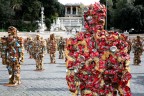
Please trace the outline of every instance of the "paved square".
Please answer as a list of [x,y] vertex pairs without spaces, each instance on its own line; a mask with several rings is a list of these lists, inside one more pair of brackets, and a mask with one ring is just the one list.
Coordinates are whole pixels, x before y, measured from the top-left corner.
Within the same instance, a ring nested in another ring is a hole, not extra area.
[[[25,52],[25,60],[21,68],[21,70],[22,84],[16,87],[9,87],[3,86],[3,84],[8,82],[8,73],[6,67],[6,66],[1,64],[1,57],[0,60],[0,96],[72,96],[68,90],[65,78],[66,73],[65,70],[66,70],[65,65],[65,61],[60,59],[58,59],[58,53],[57,51],[56,60],[56,64],[50,64],[49,54],[46,55],[44,61],[44,66],[45,70],[41,72],[34,71],[36,67],[35,66],[35,62],[33,59],[29,59],[29,55]],[[133,76],[131,82],[131,90],[133,94],[133,96],[144,96],[144,55],[141,57],[143,58],[141,64],[141,66],[136,66],[132,65],[133,54],[131,52],[131,64],[130,64],[132,76]]]

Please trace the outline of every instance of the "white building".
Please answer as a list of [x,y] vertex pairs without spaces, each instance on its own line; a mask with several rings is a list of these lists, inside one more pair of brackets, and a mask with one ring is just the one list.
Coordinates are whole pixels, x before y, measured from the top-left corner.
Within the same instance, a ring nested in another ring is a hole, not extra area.
[[65,17],[58,17],[56,21],[52,24],[51,29],[51,31],[81,31],[82,27],[82,23],[83,19],[82,14],[82,8],[79,6],[82,4],[66,4],[65,7]]

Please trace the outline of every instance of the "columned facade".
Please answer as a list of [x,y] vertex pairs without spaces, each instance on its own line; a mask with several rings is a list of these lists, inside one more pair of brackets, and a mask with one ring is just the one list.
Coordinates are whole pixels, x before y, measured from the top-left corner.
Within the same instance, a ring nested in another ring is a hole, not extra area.
[[82,19],[82,14],[80,14],[82,9],[81,10],[80,4],[66,4],[65,7],[65,17],[60,17],[56,20],[56,24],[52,24],[51,29],[51,31],[55,31],[56,29],[63,31],[81,31],[83,24],[82,26],[83,17]]
[[80,4],[66,4],[65,7],[65,17],[81,17],[81,14],[79,14],[80,12],[79,13],[80,9],[81,11]]

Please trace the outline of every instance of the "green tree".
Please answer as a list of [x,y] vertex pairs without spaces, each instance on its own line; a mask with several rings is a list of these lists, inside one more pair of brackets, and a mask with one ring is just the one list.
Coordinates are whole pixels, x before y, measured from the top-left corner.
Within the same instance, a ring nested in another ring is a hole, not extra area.
[[134,3],[135,7],[136,5],[140,5],[144,6],[144,1],[142,0],[135,0]]
[[9,22],[13,17],[15,14],[15,12],[11,9],[10,4],[10,0],[0,0],[0,19],[1,17],[0,24],[0,28],[5,28],[6,30],[7,26],[11,25],[9,23]]

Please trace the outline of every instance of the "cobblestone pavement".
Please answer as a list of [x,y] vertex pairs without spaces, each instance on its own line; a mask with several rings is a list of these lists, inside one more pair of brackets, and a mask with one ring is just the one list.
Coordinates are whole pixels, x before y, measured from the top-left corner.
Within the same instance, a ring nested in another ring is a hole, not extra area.
[[[64,60],[62,60],[58,59],[58,52],[56,56],[57,59],[56,64],[50,64],[49,56],[48,54],[45,56],[44,65],[45,70],[41,72],[37,72],[33,70],[35,70],[35,61],[32,59],[28,59],[29,56],[26,52],[25,54],[25,61],[23,65],[22,66],[21,72],[22,80],[22,84],[16,87],[9,87],[3,86],[3,84],[8,82],[8,73],[5,66],[1,64],[1,58],[0,61],[0,96],[71,96],[70,92],[68,91],[66,82],[65,77],[66,74],[65,73],[66,68],[65,67]],[[131,90],[133,94],[133,96],[144,96],[144,58],[144,54],[143,56],[142,65],[140,66],[136,66],[132,65],[132,61],[133,55],[131,55],[131,63],[130,68],[131,66],[131,72],[133,77],[131,81]]]

